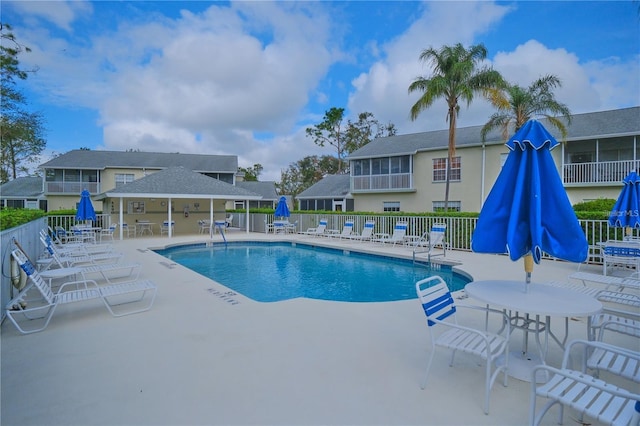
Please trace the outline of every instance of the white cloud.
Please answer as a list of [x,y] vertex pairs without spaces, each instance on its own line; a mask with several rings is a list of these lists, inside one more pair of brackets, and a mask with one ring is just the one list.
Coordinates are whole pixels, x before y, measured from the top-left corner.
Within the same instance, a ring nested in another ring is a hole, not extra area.
[[30,16],[31,19],[42,19],[52,23],[58,27],[66,31],[71,31],[73,21],[80,16],[85,16],[90,15],[93,10],[91,3],[81,0],[68,2],[60,1],[26,1],[14,1],[8,2],[14,8],[21,13]]
[[[409,110],[417,99],[418,94],[407,95],[407,89],[416,76],[428,76],[429,69],[418,63],[419,53],[426,47],[460,42],[466,45],[478,43],[483,32],[503,18],[511,9],[484,2],[477,3],[457,2],[430,3],[422,16],[401,36],[384,46],[385,58],[373,64],[367,72],[361,74],[351,82],[354,88],[349,100],[349,110],[354,111],[371,111],[377,117],[392,121],[400,133],[410,133],[447,128],[446,105],[443,100],[437,100],[430,109],[423,111],[415,122],[410,121]],[[556,91],[557,100],[568,105],[573,114],[638,105],[639,81],[640,70],[638,56],[626,63],[617,58],[612,58],[584,63],[574,54],[563,49],[551,49],[535,40],[531,40],[510,51],[497,53],[491,60],[493,66],[509,81],[526,87],[542,75],[553,74],[561,79],[563,86]],[[490,104],[477,97],[470,107],[461,106],[458,126],[464,126],[484,124],[493,111]]]

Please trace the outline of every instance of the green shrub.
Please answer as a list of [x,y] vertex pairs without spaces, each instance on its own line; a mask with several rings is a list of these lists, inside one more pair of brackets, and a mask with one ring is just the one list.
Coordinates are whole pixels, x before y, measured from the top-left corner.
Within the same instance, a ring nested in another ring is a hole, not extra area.
[[44,211],[35,209],[4,209],[0,210],[0,231],[1,231],[25,224],[31,221],[41,218],[46,214]]

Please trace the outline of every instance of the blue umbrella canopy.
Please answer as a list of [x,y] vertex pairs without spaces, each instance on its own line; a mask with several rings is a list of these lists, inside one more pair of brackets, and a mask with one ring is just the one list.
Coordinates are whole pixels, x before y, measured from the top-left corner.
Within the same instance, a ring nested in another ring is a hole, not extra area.
[[96,221],[96,214],[90,198],[90,194],[88,190],[84,189],[81,193],[81,196],[76,215],[76,220],[80,221],[91,220]]
[[610,215],[608,221],[611,226],[618,227],[640,228],[640,177],[634,170],[623,179],[623,187]]
[[290,217],[290,212],[288,206],[287,207],[286,197],[282,196],[280,198],[275,211],[274,215],[277,217]]
[[472,250],[481,253],[508,253],[510,257],[514,261],[530,253],[536,263],[539,263],[543,252],[558,258],[579,263],[586,259],[588,252],[588,242],[572,208],[552,157],[550,150],[559,144],[537,120],[530,120],[522,126],[506,144],[511,151],[498,177],[481,210],[475,231],[472,237]]

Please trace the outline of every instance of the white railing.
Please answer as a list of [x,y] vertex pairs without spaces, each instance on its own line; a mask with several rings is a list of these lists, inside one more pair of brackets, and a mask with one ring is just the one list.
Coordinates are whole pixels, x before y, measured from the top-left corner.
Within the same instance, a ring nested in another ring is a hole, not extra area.
[[371,190],[402,189],[411,189],[411,173],[404,173],[400,174],[369,175],[365,176],[351,176],[351,184],[354,191]]
[[624,161],[616,161],[594,162],[567,164],[564,165],[564,183],[568,184],[575,183],[616,183],[621,181],[627,174],[633,170],[637,170],[640,166],[640,161],[636,160],[628,160]]

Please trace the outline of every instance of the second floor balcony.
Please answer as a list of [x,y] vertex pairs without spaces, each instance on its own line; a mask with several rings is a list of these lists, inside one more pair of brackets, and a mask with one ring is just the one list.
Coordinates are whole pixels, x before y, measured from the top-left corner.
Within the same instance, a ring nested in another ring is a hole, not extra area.
[[100,192],[100,184],[96,182],[73,182],[51,181],[45,181],[45,194],[73,194],[78,195],[83,189],[87,189],[92,195],[94,195]]
[[564,166],[563,178],[565,184],[597,184],[618,183],[622,181],[631,171],[636,170],[640,167],[640,160],[626,160],[624,161],[589,162],[566,164]]

